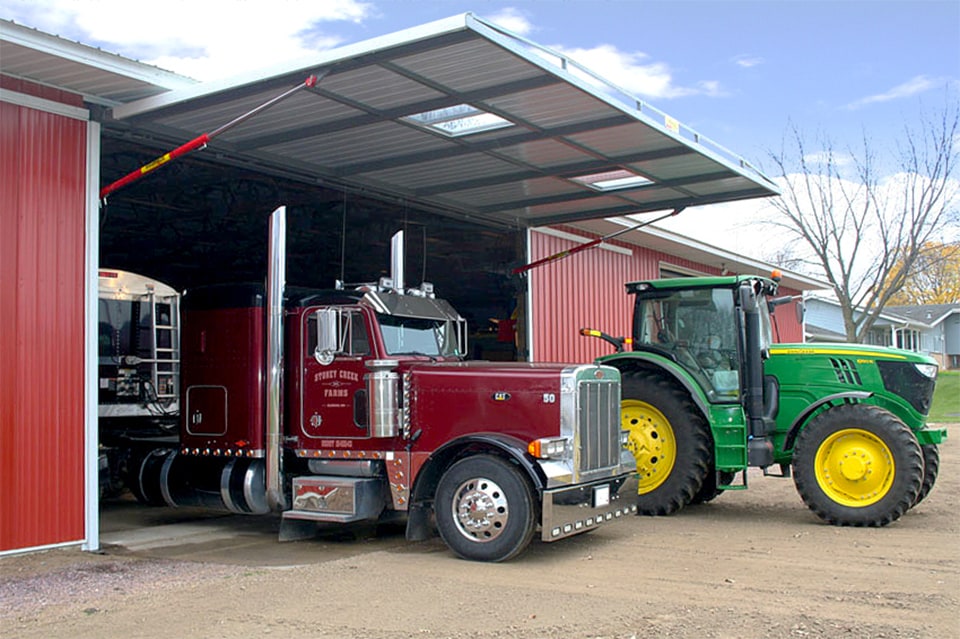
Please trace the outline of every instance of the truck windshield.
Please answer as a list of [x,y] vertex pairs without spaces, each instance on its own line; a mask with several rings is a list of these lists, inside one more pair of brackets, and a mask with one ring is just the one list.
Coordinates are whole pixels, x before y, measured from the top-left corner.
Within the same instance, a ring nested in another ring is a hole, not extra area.
[[387,353],[391,355],[416,354],[438,357],[459,357],[457,329],[453,322],[449,321],[388,315],[378,315],[383,340]]
[[657,292],[637,296],[634,320],[634,350],[646,350],[663,354],[677,362],[692,375],[705,390],[709,399],[715,402],[736,402],[739,396],[739,354],[733,290],[704,288]]

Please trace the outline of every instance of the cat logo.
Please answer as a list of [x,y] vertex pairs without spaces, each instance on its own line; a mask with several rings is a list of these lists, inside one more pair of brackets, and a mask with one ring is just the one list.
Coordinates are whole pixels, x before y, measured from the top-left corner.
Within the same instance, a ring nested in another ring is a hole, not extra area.
[[503,402],[508,401],[511,397],[510,393],[502,391],[498,391],[493,394],[492,399],[498,402]]

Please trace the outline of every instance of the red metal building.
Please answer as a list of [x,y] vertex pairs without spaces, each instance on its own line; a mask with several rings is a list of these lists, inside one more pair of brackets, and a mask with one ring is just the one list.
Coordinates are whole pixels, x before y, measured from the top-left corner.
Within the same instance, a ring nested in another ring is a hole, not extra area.
[[0,369],[0,550],[81,542],[85,539],[85,482],[84,363],[86,222],[91,126],[79,96],[2,77],[3,98],[0,102],[0,265],[0,359],[4,364]]
[[[544,265],[529,271],[528,322],[533,329],[528,334],[531,356],[534,361],[586,361],[611,352],[609,345],[599,340],[577,336],[582,327],[596,328],[614,336],[629,336],[631,331],[632,298],[626,294],[624,284],[632,281],[689,275],[720,275],[729,273],[770,275],[771,266],[655,227],[648,227],[626,233],[597,247]],[[566,251],[611,233],[637,224],[636,220],[595,220],[561,228],[532,229],[529,233],[530,262]],[[777,342],[803,342],[802,326],[793,303],[776,308]],[[795,273],[784,272],[780,287],[783,295],[800,295],[802,291],[823,288],[823,283]]]

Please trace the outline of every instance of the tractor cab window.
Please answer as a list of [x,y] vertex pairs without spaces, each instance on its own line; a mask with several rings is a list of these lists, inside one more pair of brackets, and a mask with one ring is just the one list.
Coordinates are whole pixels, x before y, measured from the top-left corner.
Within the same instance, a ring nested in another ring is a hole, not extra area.
[[378,315],[382,337],[387,354],[392,355],[423,355],[431,357],[457,357],[461,355],[459,348],[460,340],[459,328],[455,322],[435,319],[417,318],[392,315]]
[[703,289],[653,291],[638,296],[633,350],[646,350],[663,354],[679,364],[697,379],[706,390],[710,400],[716,402],[737,401],[739,397],[739,355],[733,289]]

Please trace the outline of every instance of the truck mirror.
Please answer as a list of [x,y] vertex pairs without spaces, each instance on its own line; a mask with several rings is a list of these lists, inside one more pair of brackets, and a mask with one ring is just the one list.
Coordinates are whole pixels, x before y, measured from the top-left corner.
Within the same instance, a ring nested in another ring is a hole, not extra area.
[[322,365],[329,365],[333,360],[341,342],[339,333],[340,325],[338,309],[329,308],[316,311],[314,318],[316,325],[317,343],[314,353],[315,360]]

